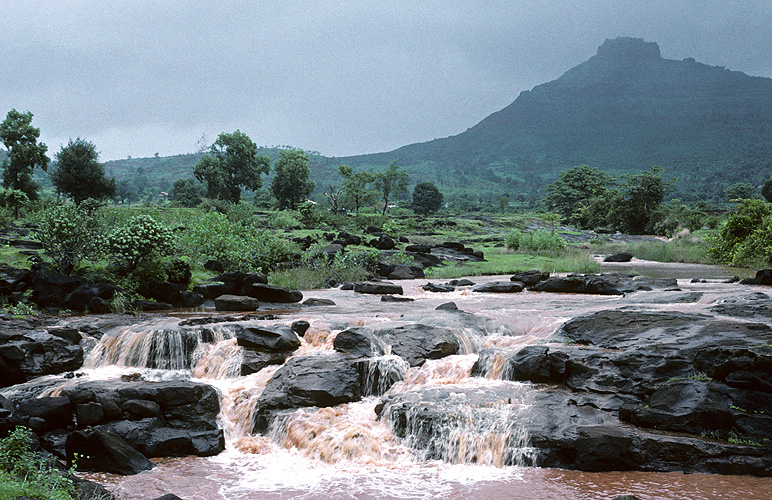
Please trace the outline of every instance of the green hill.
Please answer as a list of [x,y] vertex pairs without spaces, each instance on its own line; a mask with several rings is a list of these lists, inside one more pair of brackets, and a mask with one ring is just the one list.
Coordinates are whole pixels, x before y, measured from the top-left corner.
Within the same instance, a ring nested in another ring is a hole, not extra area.
[[667,174],[678,177],[677,195],[685,199],[721,198],[724,186],[744,180],[759,186],[772,172],[772,80],[699,63],[690,58],[682,61],[662,59],[658,45],[629,37],[606,41],[592,58],[568,71],[558,79],[521,93],[513,103],[459,135],[406,146],[388,153],[342,158],[338,161],[361,166],[383,166],[394,160],[410,169],[412,177],[431,180],[458,190],[512,192],[532,191],[555,179],[561,170],[579,164],[590,164],[615,175],[660,164]]

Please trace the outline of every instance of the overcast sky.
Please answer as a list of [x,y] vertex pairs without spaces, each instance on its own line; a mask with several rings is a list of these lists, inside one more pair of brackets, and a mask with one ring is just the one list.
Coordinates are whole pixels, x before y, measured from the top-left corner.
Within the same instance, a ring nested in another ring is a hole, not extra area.
[[96,143],[102,160],[193,152],[203,134],[210,144],[220,132],[241,129],[259,145],[290,145],[338,156],[393,150],[402,145],[460,133],[513,101],[521,91],[556,78],[593,55],[604,39],[630,35],[659,43],[664,58],[681,59],[686,57],[754,75],[772,77],[772,2],[765,0],[678,1],[640,0],[411,1],[175,0],[0,0],[0,120],[11,108],[34,113],[33,123],[53,154],[70,138],[82,137]]

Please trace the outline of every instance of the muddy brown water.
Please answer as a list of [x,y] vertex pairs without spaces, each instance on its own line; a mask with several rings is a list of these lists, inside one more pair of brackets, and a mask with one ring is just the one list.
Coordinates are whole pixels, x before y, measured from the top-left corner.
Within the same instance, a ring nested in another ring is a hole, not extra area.
[[[234,340],[203,346],[193,370],[140,370],[149,378],[190,378],[215,385],[223,397],[221,421],[227,440],[227,450],[217,456],[158,459],[153,470],[137,475],[124,477],[106,474],[82,474],[87,478],[103,483],[121,499],[152,499],[171,492],[186,500],[319,499],[593,499],[612,499],[618,495],[633,494],[642,499],[772,499],[772,478],[702,474],[630,472],[595,473],[511,466],[500,468],[501,438],[494,432],[463,431],[458,443],[474,448],[474,457],[487,457],[486,465],[433,461],[422,460],[391,432],[388,424],[375,418],[376,397],[328,409],[299,409],[284,427],[268,436],[251,436],[249,430],[255,401],[277,367],[271,367],[245,378],[222,366],[238,355]],[[510,295],[473,293],[467,289],[449,293],[428,293],[419,288],[427,279],[401,282],[406,296],[416,299],[410,303],[382,302],[378,296],[360,295],[335,289],[305,292],[305,296],[332,299],[338,305],[285,310],[272,323],[305,319],[312,323],[298,354],[329,350],[336,333],[348,326],[377,324],[430,316],[436,306],[452,300],[462,309],[499,322],[509,331],[493,332],[483,339],[471,340],[466,353],[432,361],[408,371],[404,379],[390,391],[405,391],[429,385],[513,384],[513,390],[524,391],[523,411],[527,411],[527,385],[470,377],[476,349],[487,346],[514,346],[546,341],[563,322],[572,317],[597,310],[631,306],[655,310],[701,311],[710,303],[738,290],[760,291],[756,288],[721,283],[732,271],[706,266],[687,269],[679,284],[684,292],[703,292],[696,303],[674,304],[661,292],[641,292],[623,297],[536,293],[526,292]],[[135,366],[123,366],[120,356],[106,363],[106,346],[88,359],[86,373],[93,378],[110,378],[139,369]],[[650,269],[646,274],[673,276],[673,269],[633,263]],[[150,329],[161,329],[178,321],[168,317],[146,326]],[[475,282],[501,280],[509,277],[475,277]],[[710,283],[689,283],[691,277],[710,279]]]

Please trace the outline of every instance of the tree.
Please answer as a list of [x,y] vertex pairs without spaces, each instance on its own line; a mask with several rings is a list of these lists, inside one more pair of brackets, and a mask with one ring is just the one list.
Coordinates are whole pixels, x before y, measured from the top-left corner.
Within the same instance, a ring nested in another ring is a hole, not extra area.
[[295,209],[299,203],[306,200],[317,184],[310,179],[309,157],[303,150],[282,150],[273,166],[275,174],[271,184],[271,190],[278,201],[280,209],[290,208]]
[[727,200],[742,199],[752,199],[757,197],[756,192],[756,187],[747,182],[739,182],[728,186],[723,190]]
[[188,178],[175,181],[170,192],[170,196],[173,201],[183,207],[195,207],[199,205],[206,194],[204,187],[193,178]]
[[376,176],[372,172],[366,171],[354,172],[352,167],[347,165],[339,165],[338,172],[343,179],[343,193],[345,201],[349,206],[353,205],[358,216],[360,208],[372,202],[375,194],[369,187],[375,180]]
[[585,217],[585,209],[591,199],[605,195],[614,182],[614,178],[595,167],[591,168],[586,165],[579,165],[561,172],[557,181],[547,186],[548,193],[545,200],[548,207],[565,217],[569,223],[583,227],[587,227]]
[[47,146],[42,143],[36,143],[41,131],[30,124],[33,116],[32,112],[21,113],[16,110],[12,109],[0,126],[0,138],[8,151],[8,157],[2,162],[3,176],[3,187],[16,189],[24,192],[30,200],[36,200],[38,196],[37,190],[39,186],[31,179],[34,168],[39,167],[45,171],[48,165]]
[[760,193],[764,198],[768,202],[772,203],[772,177],[766,181],[761,188]]
[[94,144],[78,137],[75,141],[70,140],[67,146],[62,146],[60,150],[55,156],[57,163],[57,168],[49,175],[58,193],[71,197],[78,206],[84,200],[90,198],[98,200],[113,198],[117,192],[116,179],[105,177],[105,167],[98,162],[98,153]]
[[215,142],[210,147],[208,153],[199,160],[194,169],[196,179],[207,184],[207,197],[219,199],[235,203],[239,202],[242,188],[257,190],[263,185],[261,174],[267,174],[270,169],[270,157],[263,155],[257,156],[257,145],[245,134],[237,130],[232,133],[221,133]]
[[655,213],[664,199],[666,192],[670,190],[675,183],[675,178],[665,182],[661,175],[662,168],[658,166],[652,166],[649,171],[643,171],[637,174],[623,174],[620,178],[624,181],[621,186],[625,201],[624,211],[626,215],[625,220],[625,230],[633,234],[640,234],[651,229]]
[[375,182],[375,187],[380,194],[383,205],[383,209],[382,214],[385,215],[389,204],[390,198],[392,194],[397,195],[403,194],[407,192],[407,186],[409,178],[407,172],[403,170],[397,165],[396,161],[392,161],[387,170],[376,175]]
[[423,182],[416,185],[413,192],[411,208],[417,213],[424,215],[435,212],[443,205],[443,195],[433,183],[429,182]]

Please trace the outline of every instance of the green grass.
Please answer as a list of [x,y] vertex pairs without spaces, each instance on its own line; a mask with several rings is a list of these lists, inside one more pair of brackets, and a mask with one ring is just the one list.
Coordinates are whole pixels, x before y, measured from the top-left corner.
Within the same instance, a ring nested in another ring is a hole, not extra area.
[[603,243],[591,245],[592,252],[606,254],[613,254],[623,252],[630,252],[635,258],[660,262],[715,264],[714,260],[708,256],[709,245],[703,236],[689,236],[684,238],[675,239],[670,241],[654,242],[653,241],[632,243]]

